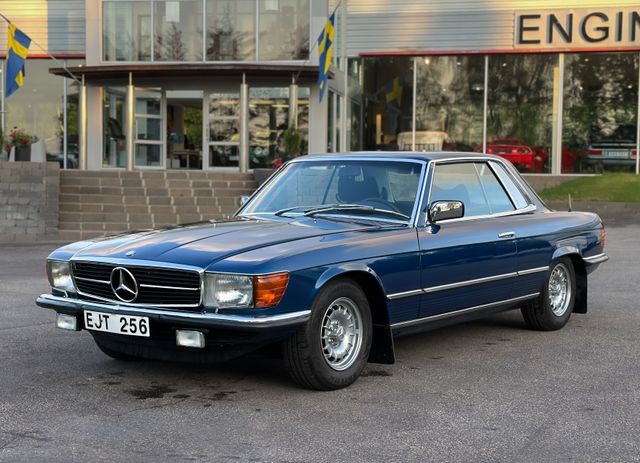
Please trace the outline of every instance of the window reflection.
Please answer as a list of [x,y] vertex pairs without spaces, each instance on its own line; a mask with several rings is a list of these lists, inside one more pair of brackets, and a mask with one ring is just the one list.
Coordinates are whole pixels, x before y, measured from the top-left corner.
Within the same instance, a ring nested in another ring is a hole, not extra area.
[[104,89],[103,110],[103,167],[120,168],[126,167],[127,163],[126,142],[126,88],[108,88]]
[[406,58],[366,58],[363,62],[365,79],[364,86],[364,97],[367,102],[365,118],[366,122],[365,141],[365,149],[388,150],[412,150],[412,142],[413,60]]
[[568,54],[565,59],[565,73],[562,163],[562,172],[601,172],[605,170],[630,170],[635,169],[637,141],[638,57],[637,53]]
[[280,88],[250,88],[249,93],[250,98],[249,105],[249,147],[250,167],[273,167],[274,161],[285,156],[282,137],[284,132],[288,127],[289,101],[289,87]]
[[258,0],[260,13],[259,22],[259,60],[303,60],[308,58],[309,54],[309,0]]
[[207,11],[207,60],[215,60],[230,61],[255,59],[255,39],[256,13],[255,0],[208,0],[206,5]]
[[151,15],[151,2],[142,0],[125,2],[107,1],[103,2],[103,55],[105,61],[149,61],[151,57],[151,42],[152,38]]
[[549,172],[552,140],[554,69],[558,61],[558,55],[538,54],[534,55],[498,55],[489,57],[489,66],[487,138],[487,152],[506,158],[522,171],[537,172]]
[[240,105],[238,93],[210,93],[209,98],[209,166],[238,166],[239,160],[239,143],[240,139],[239,128]]
[[416,151],[452,150],[457,151],[470,151],[482,145],[483,130],[484,56],[458,57],[442,57],[426,57],[416,59],[417,68],[416,103]]
[[[37,142],[31,146],[31,160],[38,160],[59,161],[62,168],[64,156],[64,91],[65,79],[48,73],[51,67],[59,67],[60,64],[47,59],[28,59],[25,64],[26,77],[20,90],[4,100],[5,108],[5,137],[15,126],[38,138]],[[69,61],[69,67],[79,63]],[[1,159],[7,159],[9,155],[5,154]],[[69,168],[78,166],[70,164]],[[73,116],[69,114],[67,120]]]
[[155,30],[154,53],[154,59],[158,61],[191,61],[202,60],[202,9],[203,5],[201,0],[172,0],[168,1],[154,1],[154,24]]

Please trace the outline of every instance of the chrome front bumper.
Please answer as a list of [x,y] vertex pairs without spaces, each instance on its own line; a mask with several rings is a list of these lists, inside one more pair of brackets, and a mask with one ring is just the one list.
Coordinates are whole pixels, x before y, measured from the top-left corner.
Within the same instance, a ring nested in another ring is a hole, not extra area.
[[266,316],[225,314],[202,312],[186,312],[174,310],[166,310],[115,305],[57,296],[50,294],[43,294],[35,300],[37,305],[57,312],[82,316],[84,310],[94,310],[111,314],[133,315],[149,317],[151,320],[183,326],[207,328],[221,328],[252,331],[295,327],[304,323],[309,320],[311,313],[310,309],[295,312]]

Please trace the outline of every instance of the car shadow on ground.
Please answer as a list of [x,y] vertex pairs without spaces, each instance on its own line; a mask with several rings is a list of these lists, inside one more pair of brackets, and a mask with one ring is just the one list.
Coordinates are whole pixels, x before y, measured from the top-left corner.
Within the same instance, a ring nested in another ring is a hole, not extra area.
[[[240,394],[263,389],[301,390],[288,376],[278,345],[272,345],[229,361],[208,364],[176,362],[165,362],[146,360],[125,362],[110,359],[97,351],[91,355],[94,359],[93,370],[99,372],[95,378],[106,387],[119,389],[137,400],[168,398],[180,400],[194,400],[202,402],[207,406],[216,401],[231,401]],[[411,356],[426,358],[454,341],[464,349],[467,343],[470,350],[474,348],[474,340],[487,341],[491,340],[504,341],[513,336],[514,331],[520,332],[527,329],[517,310],[509,313],[495,315],[487,318],[402,337],[396,339],[396,357],[399,363]],[[370,364],[365,367],[362,377],[393,376],[395,365]]]

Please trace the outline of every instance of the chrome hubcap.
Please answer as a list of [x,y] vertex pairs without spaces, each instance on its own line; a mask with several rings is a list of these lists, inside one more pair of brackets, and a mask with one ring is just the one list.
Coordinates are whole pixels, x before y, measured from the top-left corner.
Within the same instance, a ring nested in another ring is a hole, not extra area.
[[548,290],[549,303],[552,311],[556,316],[561,316],[565,314],[568,309],[571,298],[571,284],[569,271],[565,265],[559,262],[553,269],[549,279]]
[[332,369],[339,371],[349,368],[357,358],[362,345],[362,320],[359,308],[351,299],[341,297],[332,302],[326,310],[323,319],[321,327],[321,344],[325,360]]

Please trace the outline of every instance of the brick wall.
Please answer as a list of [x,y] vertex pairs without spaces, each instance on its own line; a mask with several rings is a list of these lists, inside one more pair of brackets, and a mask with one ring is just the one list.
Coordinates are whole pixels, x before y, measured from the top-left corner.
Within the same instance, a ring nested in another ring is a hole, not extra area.
[[58,238],[58,209],[60,182],[59,164],[51,162],[47,163],[15,162],[0,162],[0,242],[23,242]]

